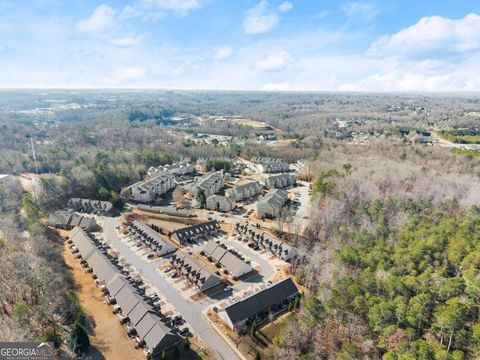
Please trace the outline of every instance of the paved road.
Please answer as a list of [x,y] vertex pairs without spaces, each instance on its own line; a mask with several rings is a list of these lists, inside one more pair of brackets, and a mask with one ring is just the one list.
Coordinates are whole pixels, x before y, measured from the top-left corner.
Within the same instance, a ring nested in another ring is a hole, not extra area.
[[254,251],[244,246],[242,246],[238,240],[230,239],[232,238],[223,240],[225,244],[234,248],[248,257],[254,262],[260,265],[262,269],[258,277],[249,279],[249,282],[241,282],[235,286],[235,289],[242,290],[252,285],[251,282],[259,283],[266,282],[271,279],[276,272],[276,267],[269,262]]
[[300,226],[300,232],[302,233],[305,231],[308,224],[308,218],[310,215],[310,197],[309,193],[310,183],[303,181],[298,181],[296,187],[290,191],[296,193],[300,195],[298,199],[300,206],[297,211],[295,215],[295,220]]
[[109,241],[118,252],[133,266],[141,273],[143,277],[153,285],[173,304],[183,317],[189,324],[194,332],[198,334],[205,343],[214,353],[217,359],[230,360],[236,360],[241,358],[231,348],[201,316],[202,311],[208,306],[217,301],[209,298],[195,302],[187,300],[180,295],[156,270],[160,262],[146,263],[141,259],[125,244],[119,238],[116,233],[115,229],[120,223],[116,218],[104,218],[104,232],[105,240]]

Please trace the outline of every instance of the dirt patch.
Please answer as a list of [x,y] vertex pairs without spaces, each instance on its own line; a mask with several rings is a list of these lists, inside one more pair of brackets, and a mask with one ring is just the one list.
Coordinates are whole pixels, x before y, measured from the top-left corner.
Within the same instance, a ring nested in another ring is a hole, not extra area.
[[65,245],[63,253],[66,264],[71,268],[72,275],[78,287],[77,293],[83,309],[92,318],[94,325],[94,334],[89,338],[92,345],[92,358],[97,359],[102,359],[102,358],[114,360],[128,359],[135,360],[144,360],[145,356],[140,349],[135,349],[134,345],[122,328],[118,318],[110,309],[108,305],[103,301],[103,297],[101,292],[90,275],[85,272],[79,263]]
[[189,284],[188,285],[182,288],[181,287],[181,291],[185,291],[193,287],[193,285]]

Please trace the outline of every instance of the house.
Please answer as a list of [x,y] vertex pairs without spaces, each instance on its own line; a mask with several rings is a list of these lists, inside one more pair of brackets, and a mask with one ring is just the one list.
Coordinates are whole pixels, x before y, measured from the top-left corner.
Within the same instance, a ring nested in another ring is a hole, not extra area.
[[172,257],[171,261],[172,265],[178,272],[187,277],[188,280],[197,286],[199,290],[203,292],[221,283],[221,279],[212,271],[205,265],[202,264],[198,261],[191,255],[185,252],[176,252]]
[[259,170],[265,173],[270,173],[287,172],[289,171],[289,167],[287,163],[280,159],[275,158],[263,157],[255,157],[250,160],[258,166]]
[[47,221],[47,225],[53,227],[57,229],[62,229],[69,230],[75,227],[79,227],[86,231],[92,231],[97,225],[97,224],[94,218],[83,216],[74,213],[68,212],[58,211],[50,214]]
[[102,215],[110,212],[113,208],[112,202],[104,201],[87,199],[75,198],[70,198],[68,202],[68,207],[73,210],[78,212],[87,213],[93,213],[98,215]]
[[96,245],[86,232],[77,227],[70,231],[69,236],[73,244],[78,250],[83,262],[85,262],[90,269],[100,285],[104,286],[110,296],[110,300],[117,304],[120,312],[124,320],[128,322],[130,326],[137,335],[139,342],[143,347],[148,359],[160,359],[163,352],[168,350],[182,341],[181,337],[176,334],[161,321],[159,316],[157,315],[159,311],[150,305],[145,296],[141,294],[133,284],[132,279],[128,278],[121,274],[120,269],[113,265],[108,258]]
[[213,195],[219,192],[224,185],[224,180],[225,182],[223,171],[217,171],[219,172],[214,172],[207,175],[203,177],[194,184],[191,189],[193,196],[197,196],[199,192],[203,192],[206,197]]
[[160,196],[166,193],[175,187],[176,183],[173,175],[166,173],[160,173],[150,178],[137,182],[127,188],[127,192],[129,197],[134,200],[139,202],[146,203],[152,202],[156,200]]
[[197,224],[176,230],[171,233],[171,237],[179,243],[184,244],[187,242],[191,242],[200,238],[205,237],[209,235],[216,235],[219,230],[220,230],[220,226],[216,220],[213,220]]
[[262,219],[265,218],[274,218],[278,216],[282,208],[288,200],[288,192],[284,190],[279,189],[275,189],[268,192],[261,200],[257,202],[256,206],[257,212],[257,217]]
[[225,268],[234,278],[238,278],[241,276],[251,272],[253,270],[252,267],[243,260],[237,255],[230,251],[223,245],[218,244],[213,241],[209,241],[206,245],[203,250],[206,256],[210,258],[213,261]]
[[178,163],[162,165],[157,167],[150,167],[147,172],[147,177],[152,177],[158,174],[165,173],[176,175],[185,175],[193,173],[195,169],[193,165],[189,162],[178,162]]
[[145,299],[143,296],[138,293],[136,288],[129,283],[125,278],[117,278],[122,281],[120,290],[116,290],[116,288],[111,285],[107,287],[111,297],[116,302],[123,317],[135,331],[139,341],[144,347],[147,358],[160,359],[163,352],[171,348],[181,342],[181,337],[176,334],[162,322],[156,311]]
[[206,198],[206,208],[210,210],[212,210],[224,212],[231,211],[235,206],[234,202],[231,199],[224,196],[218,195],[211,195]]
[[251,240],[256,244],[261,247],[270,251],[274,255],[285,261],[288,261],[294,258],[298,255],[298,250],[290,245],[283,241],[278,239],[272,235],[246,223],[236,223],[234,229],[235,232],[241,235],[241,237]]
[[176,251],[177,249],[166,237],[159,233],[154,230],[146,224],[144,222],[136,220],[131,226],[132,232],[141,238],[146,245],[153,249],[158,256],[164,256],[172,253]]
[[279,189],[289,187],[294,185],[296,180],[294,174],[285,173],[283,174],[279,174],[268,176],[265,180],[265,187],[268,189]]
[[228,304],[223,308],[218,309],[218,314],[225,324],[232,329],[239,329],[255,320],[257,324],[261,323],[268,320],[269,314],[276,314],[288,309],[288,305],[299,295],[299,291],[295,284],[291,278],[287,278],[264,288],[250,295],[239,300],[232,304]]
[[228,198],[235,202],[245,200],[243,199],[250,198],[256,196],[260,193],[262,188],[259,182],[253,181],[226,190],[225,193]]

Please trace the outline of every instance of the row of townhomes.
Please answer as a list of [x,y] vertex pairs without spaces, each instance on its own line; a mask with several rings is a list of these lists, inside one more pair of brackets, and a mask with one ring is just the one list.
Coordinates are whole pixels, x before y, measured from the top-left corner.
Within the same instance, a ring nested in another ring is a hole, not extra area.
[[174,175],[185,175],[193,173],[195,170],[194,165],[189,162],[181,162],[177,163],[164,165],[161,165],[157,167],[150,167],[147,172],[147,177],[152,177],[160,173],[168,173]]
[[220,230],[220,224],[215,220],[205,222],[182,228],[176,230],[171,233],[171,237],[180,244],[184,244],[188,242],[192,242],[201,238],[205,238],[211,235],[216,235]]
[[191,189],[193,196],[197,196],[199,192],[203,192],[206,197],[213,195],[219,192],[223,188],[225,179],[223,171],[217,171],[219,172],[214,172],[207,175],[203,177],[194,184]]
[[234,202],[238,202],[250,198],[257,196],[261,193],[262,187],[258,181],[252,181],[226,190],[225,193],[226,197],[230,198]]
[[266,218],[274,218],[279,215],[281,210],[288,200],[288,192],[284,190],[280,189],[273,189],[268,192],[265,196],[256,203],[256,207],[257,217],[261,219]]
[[148,203],[154,201],[159,197],[172,189],[176,187],[176,182],[174,176],[168,173],[159,173],[145,180],[142,180],[135,183],[127,188],[129,197],[134,200],[139,202]]
[[253,270],[250,264],[248,264],[238,256],[229,250],[222,244],[218,244],[214,241],[210,241],[204,246],[203,250],[206,256],[213,261],[219,265],[227,270],[235,279],[249,273]]
[[162,316],[159,307],[153,306],[138,284],[133,279],[122,274],[121,266],[113,264],[111,260],[112,256],[106,250],[96,243],[81,229],[77,227],[70,231],[69,237],[74,247],[74,251],[78,251],[82,264],[90,272],[104,292],[108,294],[107,298],[109,303],[114,305],[115,310],[121,318],[122,323],[126,325],[129,336],[135,340],[138,346],[142,347],[147,359],[162,359],[164,353],[181,342],[182,338],[160,320]]
[[191,282],[197,286],[199,290],[203,292],[210,289],[215,286],[219,285],[221,281],[220,277],[218,276],[204,264],[202,264],[191,255],[185,252],[176,252],[172,257],[171,261],[172,265],[176,270],[187,278]]
[[294,258],[298,255],[298,250],[285,242],[280,240],[268,233],[263,231],[262,230],[247,223],[243,223],[237,222],[234,227],[234,231],[238,233],[242,238],[252,241],[259,246],[268,250],[273,254],[283,260],[288,261]]
[[289,187],[295,185],[296,180],[294,174],[285,173],[283,174],[279,174],[268,176],[265,180],[265,187],[268,189],[276,189],[274,188],[280,189]]
[[58,212],[51,213],[47,221],[47,225],[55,228],[60,229],[69,230],[75,227],[79,227],[86,231],[92,231],[97,225],[96,220],[91,217],[82,216],[74,213],[63,211],[56,211]]
[[290,277],[268,286],[244,298],[239,300],[232,304],[227,303],[226,306],[217,310],[220,319],[232,329],[241,329],[255,320],[258,325],[268,320],[270,314],[275,315],[288,309],[288,305],[299,295],[299,291],[295,284]]
[[99,215],[103,215],[108,213],[112,211],[113,207],[112,203],[108,201],[93,200],[89,199],[75,198],[70,198],[68,202],[68,207],[72,210],[84,213],[93,213]]
[[280,159],[265,157],[255,157],[251,159],[251,161],[256,164],[260,170],[261,171],[265,173],[273,173],[288,172],[289,170],[289,164]]
[[154,230],[142,221],[137,220],[133,222],[130,228],[133,234],[134,234],[143,241],[142,242],[155,251],[156,256],[164,256],[174,252],[178,249],[163,235]]
[[187,162],[174,163],[176,164],[152,167],[148,170],[146,179],[137,182],[127,188],[128,197],[133,200],[144,203],[152,202],[169,191],[175,188],[177,182],[174,176],[179,176],[193,173],[195,169],[191,163]]
[[211,195],[206,198],[206,208],[210,210],[218,211],[223,212],[227,212],[232,210],[235,208],[235,204],[230,198],[220,195]]

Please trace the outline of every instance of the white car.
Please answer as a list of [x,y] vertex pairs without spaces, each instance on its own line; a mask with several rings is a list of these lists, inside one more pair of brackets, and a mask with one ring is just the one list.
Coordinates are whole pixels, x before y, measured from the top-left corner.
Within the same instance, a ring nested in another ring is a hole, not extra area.
[[228,286],[224,288],[223,291],[227,292],[232,290],[232,287],[230,286]]

